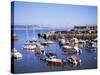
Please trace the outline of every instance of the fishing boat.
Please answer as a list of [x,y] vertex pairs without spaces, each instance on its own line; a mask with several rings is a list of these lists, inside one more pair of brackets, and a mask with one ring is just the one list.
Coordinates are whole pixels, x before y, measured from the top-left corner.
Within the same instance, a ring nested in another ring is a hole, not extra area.
[[44,55],[40,57],[40,60],[46,61],[48,59],[56,59],[57,57],[56,53],[50,52],[46,53],[44,53]]
[[72,47],[72,46],[65,45],[67,46],[63,46],[62,48],[62,52],[63,51],[65,55],[68,54],[76,54],[80,52],[80,49],[76,46]]
[[48,64],[46,65],[53,66],[64,66],[66,63],[66,61],[61,59],[58,59],[56,54],[52,52],[48,52],[50,53],[44,53],[46,54],[39,59],[43,61],[44,61]]
[[81,59],[77,58],[79,57],[73,56],[71,56],[67,58],[67,63],[70,64],[75,65],[76,66],[81,64]]
[[50,53],[46,53],[46,55],[45,55],[47,59],[53,59],[57,58],[57,55],[55,53],[49,52]]
[[54,59],[47,59],[47,64],[50,66],[64,66],[66,63],[67,62],[61,59],[56,59],[58,58]]
[[[45,53],[43,57],[44,57],[43,60],[45,57],[46,61],[48,59],[56,59],[57,57],[56,53],[50,52],[46,53]],[[41,59],[42,59],[42,58],[41,57]]]
[[14,48],[13,48],[11,52],[11,56],[16,59],[21,58],[22,58],[22,54],[19,52]]

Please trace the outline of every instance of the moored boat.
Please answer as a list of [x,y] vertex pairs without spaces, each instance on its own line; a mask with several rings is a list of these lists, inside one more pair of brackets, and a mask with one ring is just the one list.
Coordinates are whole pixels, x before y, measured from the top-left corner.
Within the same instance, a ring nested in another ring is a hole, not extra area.
[[62,50],[66,56],[66,54],[75,54],[80,53],[80,49],[76,46],[72,47],[73,46],[66,46],[68,45],[64,46],[63,45]]
[[41,45],[46,46],[50,45],[48,44],[53,44],[54,42],[49,40],[45,40],[41,42]]
[[63,66],[67,63],[63,60],[61,59],[48,59],[47,62],[48,65],[51,66]]
[[78,44],[79,42],[77,38],[73,38],[69,41],[72,41],[76,43],[74,44]]
[[47,43],[49,44],[53,44],[55,42],[48,40]]
[[86,41],[81,39],[79,41],[79,47],[84,48],[86,44]]
[[77,58],[79,57],[73,56],[71,56],[67,58],[67,63],[70,64],[75,65],[76,66],[81,64],[81,59]]
[[57,58],[57,55],[55,53],[49,52],[50,53],[46,53],[46,55],[45,55],[47,59],[53,59]]
[[66,61],[61,59],[58,59],[56,54],[51,52],[47,53],[39,59],[43,61],[44,61],[48,64],[46,65],[53,66],[64,66],[66,63]]
[[23,47],[24,50],[34,50],[36,48],[36,44],[32,41],[28,41],[30,40],[26,41]]
[[97,43],[96,42],[88,41],[87,40],[85,47],[86,50],[91,51],[96,51],[97,49]]
[[40,60],[47,61],[49,59],[56,59],[57,57],[56,53],[50,52],[46,53],[44,53],[44,55],[40,57]]
[[22,58],[22,54],[19,52],[14,48],[13,48],[11,52],[11,56],[16,59],[21,58]]

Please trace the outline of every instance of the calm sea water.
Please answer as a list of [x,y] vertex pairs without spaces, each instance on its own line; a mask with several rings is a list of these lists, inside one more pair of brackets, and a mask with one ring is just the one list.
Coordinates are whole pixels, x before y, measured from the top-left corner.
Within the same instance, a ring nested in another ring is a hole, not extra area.
[[[14,33],[18,35],[19,39],[18,41],[14,42],[14,47],[23,55],[22,59],[16,60],[14,62],[14,72],[17,73],[28,73],[37,72],[41,72],[56,71],[63,71],[72,70],[87,69],[93,69],[97,68],[97,52],[90,52],[84,49],[85,48],[81,49],[82,51],[83,52],[79,55],[77,55],[82,61],[81,65],[77,67],[73,66],[71,66],[67,64],[66,65],[62,67],[63,66],[48,66],[47,63],[44,62],[40,60],[40,57],[35,55],[34,52],[28,52],[24,51],[22,47],[23,47],[23,45],[27,39],[26,35],[26,31],[25,28],[22,30],[16,30],[15,28]],[[56,53],[58,56],[58,58],[65,59],[67,58],[67,56],[62,54],[61,48],[59,46],[58,42],[54,42],[56,43],[50,45],[46,48],[45,49],[46,53],[47,52],[51,51]],[[44,28],[46,29],[33,29],[33,30],[29,28],[28,31],[28,37],[29,35],[28,39],[32,39],[30,38],[35,37],[39,40],[40,40],[37,35],[37,33],[42,32],[47,32],[51,30],[49,29]]]

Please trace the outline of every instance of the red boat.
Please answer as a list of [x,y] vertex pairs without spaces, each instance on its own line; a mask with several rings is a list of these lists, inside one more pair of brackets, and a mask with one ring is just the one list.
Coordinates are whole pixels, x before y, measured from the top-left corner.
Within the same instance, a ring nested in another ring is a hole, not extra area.
[[48,65],[51,66],[63,66],[67,63],[63,60],[61,59],[48,59],[47,62]]

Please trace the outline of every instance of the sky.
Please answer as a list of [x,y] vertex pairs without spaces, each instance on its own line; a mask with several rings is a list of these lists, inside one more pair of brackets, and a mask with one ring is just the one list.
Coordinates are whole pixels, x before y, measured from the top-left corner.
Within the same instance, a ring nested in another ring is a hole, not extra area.
[[[41,3],[25,2],[18,2],[18,1],[13,3],[15,5],[11,7],[12,9],[11,11],[13,15],[11,16],[14,16],[14,25],[33,25],[35,24],[40,26],[51,27],[72,27],[76,25],[83,25],[90,24],[94,25],[92,24],[97,24],[97,7],[95,6],[89,6],[75,5],[61,4],[57,4]],[[14,7],[14,11],[13,8],[13,7]]]

